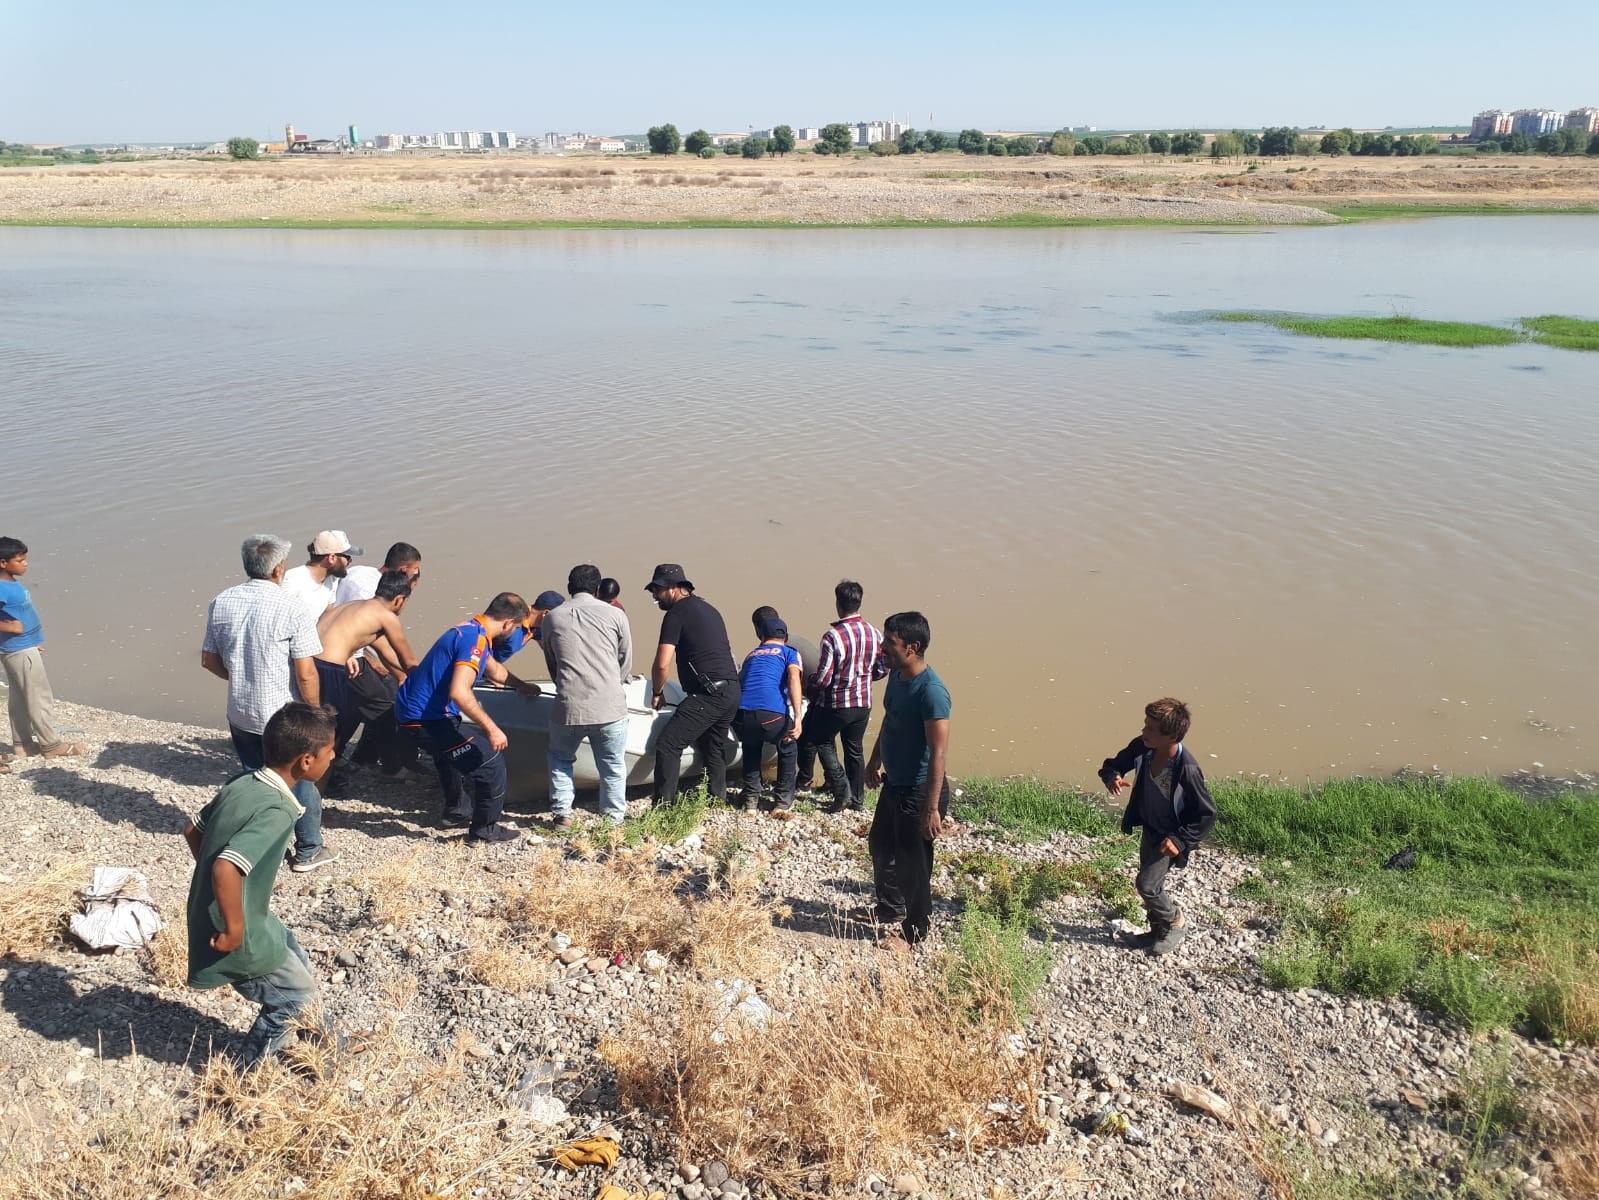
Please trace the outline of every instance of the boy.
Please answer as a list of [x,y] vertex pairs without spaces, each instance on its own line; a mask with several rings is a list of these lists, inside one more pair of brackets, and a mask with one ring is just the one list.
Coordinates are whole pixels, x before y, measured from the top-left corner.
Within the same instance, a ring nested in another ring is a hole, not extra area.
[[290,1025],[315,998],[317,987],[307,954],[269,908],[270,894],[301,809],[292,790],[298,782],[319,780],[333,760],[336,716],[331,710],[291,701],[269,719],[262,736],[265,768],[232,778],[187,826],[184,834],[196,863],[188,899],[189,985],[203,990],[227,985],[262,1008],[239,1051],[242,1066],[253,1066],[278,1050],[288,1035]]
[[[16,754],[50,757],[80,756],[88,752],[85,745],[61,740],[54,727],[54,703],[40,648],[43,643],[42,627],[28,590],[20,581],[28,569],[28,547],[17,538],[0,537],[0,660],[9,689],[8,710]],[[8,773],[11,754],[0,754],[0,773]]]
[[[1149,916],[1150,930],[1134,939],[1155,956],[1167,955],[1182,943],[1187,931],[1179,909],[1164,888],[1169,868],[1186,868],[1191,853],[1210,832],[1217,815],[1200,766],[1181,744],[1192,723],[1189,710],[1181,701],[1168,697],[1146,704],[1143,731],[1121,753],[1103,762],[1099,776],[1114,797],[1132,788],[1122,822],[1124,834],[1143,826],[1136,887]],[[1129,786],[1124,775],[1136,770],[1136,781]]]
[[740,741],[744,779],[743,802],[744,812],[757,812],[763,791],[762,758],[765,745],[775,745],[779,754],[774,815],[783,820],[792,815],[797,773],[797,740],[801,735],[801,662],[799,653],[787,644],[788,628],[773,608],[762,607],[752,617],[760,643],[745,658],[740,671],[740,697],[733,728]]
[[904,939],[885,938],[883,946],[899,950],[923,940],[930,931],[934,842],[946,832],[949,790],[945,772],[951,711],[950,691],[924,659],[930,640],[930,625],[920,612],[901,612],[886,618],[882,650],[890,671],[884,697],[884,718],[866,767],[866,785],[881,788],[868,839],[873,866],[877,922],[901,921]]

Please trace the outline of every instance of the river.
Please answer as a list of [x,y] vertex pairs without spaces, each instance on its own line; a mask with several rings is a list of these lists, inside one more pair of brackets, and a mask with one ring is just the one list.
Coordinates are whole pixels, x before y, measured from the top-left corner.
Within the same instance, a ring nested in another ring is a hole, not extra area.
[[589,560],[620,580],[644,663],[659,623],[642,586],[656,561],[679,561],[747,649],[751,608],[769,602],[812,639],[825,628],[837,579],[861,579],[869,617],[917,607],[932,621],[931,660],[952,688],[954,768],[1081,780],[1139,729],[1144,701],[1173,693],[1194,707],[1189,745],[1210,773],[1305,778],[1412,767],[1470,772],[1594,770],[1599,682],[1599,356],[1527,345],[1465,350],[1320,340],[1199,318],[1231,307],[1500,321],[1547,312],[1599,317],[1599,218],[1522,216],[1269,229],[857,230],[527,233],[0,229],[0,394],[5,397],[6,498],[0,530],[28,541],[53,684],[64,698],[155,716],[220,725],[223,686],[198,666],[206,602],[239,577],[237,545],[246,533],[277,531],[303,547],[320,528],[345,529],[374,562],[399,538],[422,548],[425,574],[406,623],[420,645],[498,590],[561,588],[570,565]]

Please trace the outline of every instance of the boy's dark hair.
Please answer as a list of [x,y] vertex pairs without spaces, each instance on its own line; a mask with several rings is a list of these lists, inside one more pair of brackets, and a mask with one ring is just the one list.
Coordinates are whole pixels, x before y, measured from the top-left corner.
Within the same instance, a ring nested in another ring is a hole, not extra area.
[[336,714],[330,706],[315,707],[302,702],[290,702],[271,717],[262,733],[263,755],[267,766],[282,766],[293,762],[303,755],[318,753],[334,739]]
[[503,592],[494,597],[484,611],[485,616],[494,620],[512,619],[519,621],[525,620],[531,614],[528,604],[520,595],[509,592]]
[[915,610],[893,614],[886,619],[883,629],[885,635],[894,634],[909,648],[915,646],[918,656],[925,656],[930,642],[930,628],[926,617]]
[[417,548],[410,544],[398,541],[389,548],[385,557],[382,569],[387,572],[395,570],[421,561],[421,555]]
[[11,559],[28,553],[28,547],[19,539],[12,537],[0,537],[0,561],[7,561]]
[[758,636],[764,622],[769,619],[779,618],[778,610],[771,606],[764,605],[755,609],[751,616],[752,624]]
[[835,600],[837,608],[846,616],[860,611],[863,599],[863,589],[861,583],[851,580],[842,580],[835,587]]
[[605,577],[600,580],[596,594],[598,599],[608,602],[620,597],[621,587],[620,582],[613,578]]
[[594,594],[602,583],[601,574],[598,567],[591,564],[582,564],[571,569],[568,576],[567,589],[569,595],[575,596],[581,593]]
[[408,597],[413,593],[412,581],[403,574],[396,572],[381,575],[376,586],[375,599],[386,601],[401,597]]
[[1164,697],[1146,705],[1144,711],[1146,718],[1154,722],[1158,730],[1163,736],[1175,739],[1180,742],[1186,737],[1191,725],[1191,715],[1189,709],[1182,701],[1169,697]]

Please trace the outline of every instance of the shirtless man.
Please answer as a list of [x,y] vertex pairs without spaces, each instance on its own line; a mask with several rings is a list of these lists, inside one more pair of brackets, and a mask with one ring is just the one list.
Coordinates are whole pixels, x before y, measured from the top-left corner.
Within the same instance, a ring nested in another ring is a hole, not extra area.
[[[317,624],[323,650],[314,660],[324,703],[331,704],[339,714],[335,732],[336,755],[341,755],[357,727],[366,722],[365,738],[376,737],[385,749],[383,765],[388,774],[400,776],[416,753],[400,740],[392,712],[394,689],[363,687],[367,674],[376,678],[371,658],[361,653],[368,647],[390,672],[409,672],[418,662],[406,639],[399,617],[413,588],[408,576],[397,572],[381,576],[373,598],[329,607]],[[340,781],[333,779],[323,784],[324,793],[333,794]]]

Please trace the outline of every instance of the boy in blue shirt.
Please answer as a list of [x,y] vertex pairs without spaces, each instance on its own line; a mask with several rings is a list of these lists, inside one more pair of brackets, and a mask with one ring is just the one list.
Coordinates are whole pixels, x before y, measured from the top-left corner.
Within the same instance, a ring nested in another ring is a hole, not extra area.
[[[84,755],[88,748],[81,744],[63,741],[54,728],[54,701],[40,649],[43,643],[42,626],[29,592],[20,580],[28,569],[28,547],[16,537],[0,537],[0,660],[10,692],[7,704],[15,753],[51,757]],[[0,754],[0,773],[8,773],[11,754]]]
[[934,842],[944,831],[950,793],[945,772],[951,711],[950,692],[924,658],[930,639],[930,625],[919,611],[892,614],[883,624],[882,654],[890,669],[883,702],[884,714],[879,734],[866,766],[866,785],[881,788],[868,840],[873,866],[877,921],[882,924],[900,921],[904,939],[886,938],[883,945],[902,949],[923,940],[930,930]]
[[[1217,814],[1199,765],[1181,744],[1191,725],[1190,711],[1181,701],[1168,697],[1146,704],[1143,732],[1117,755],[1104,761],[1098,775],[1113,797],[1131,790],[1121,827],[1126,834],[1143,827],[1136,887],[1149,918],[1150,930],[1134,940],[1158,957],[1170,953],[1182,943],[1187,931],[1180,911],[1164,888],[1169,869],[1187,867],[1191,854],[1213,827]],[[1124,775],[1136,770],[1136,781],[1129,785]]]
[[774,815],[784,817],[792,814],[797,776],[797,747],[802,728],[800,717],[802,670],[800,654],[787,644],[788,627],[773,609],[765,608],[756,611],[754,622],[761,643],[747,655],[740,669],[740,698],[732,729],[740,739],[744,777],[743,805],[746,812],[757,812],[763,793],[762,756],[766,745],[775,745],[779,756]]

